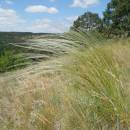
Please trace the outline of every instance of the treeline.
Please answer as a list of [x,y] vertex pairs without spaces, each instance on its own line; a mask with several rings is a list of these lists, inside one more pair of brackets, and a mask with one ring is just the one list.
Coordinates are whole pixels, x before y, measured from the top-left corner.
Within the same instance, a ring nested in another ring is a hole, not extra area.
[[9,44],[11,43],[24,42],[27,38],[31,38],[32,37],[32,33],[28,33],[24,32],[26,33],[12,32],[0,32],[0,73],[1,73],[12,70],[23,67],[24,66],[28,63],[28,62],[29,61],[25,60],[25,58],[23,54],[24,50],[22,48],[18,48],[12,45]]
[[19,52],[27,51],[28,50],[23,50],[23,48],[17,48],[14,46],[10,45],[10,43],[19,43],[24,42],[28,39],[31,39],[36,36],[46,36],[51,35],[53,36],[54,34],[43,33],[39,33],[25,32],[0,32],[0,54],[4,52],[5,50],[8,51],[12,51],[16,53]]
[[31,39],[36,37],[38,38],[42,37],[47,38],[49,37],[54,38],[57,36],[56,34],[40,33],[22,32],[0,32],[0,73],[2,73],[8,71],[17,69],[25,67],[27,65],[38,62],[42,59],[40,58],[32,58],[34,57],[27,59],[28,53],[35,53],[36,55],[39,54],[43,54],[47,53],[47,51],[43,51],[31,49],[27,49],[23,47],[18,47],[11,44],[9,43],[17,43],[22,44],[28,40],[26,39]]
[[108,3],[107,6],[106,10],[103,13],[103,18],[100,18],[98,14],[90,12],[87,12],[81,16],[79,16],[77,20],[76,20],[71,28],[71,29],[83,31],[91,31],[95,30],[99,32],[104,34],[105,36],[110,38],[117,37],[126,37],[130,36],[130,0],[110,0],[112,1]]
[[16,43],[25,41],[27,38],[31,38],[32,37],[32,33],[28,33],[24,32],[23,33],[15,32],[0,32],[0,55],[1,55],[6,51],[13,51],[11,52],[16,53],[21,51],[23,51],[9,44],[12,43]]

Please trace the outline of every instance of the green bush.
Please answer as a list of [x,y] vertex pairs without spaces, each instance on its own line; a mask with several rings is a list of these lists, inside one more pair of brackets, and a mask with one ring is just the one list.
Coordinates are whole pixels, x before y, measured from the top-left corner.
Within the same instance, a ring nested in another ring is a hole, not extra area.
[[1,52],[0,59],[0,72],[4,72],[15,69],[21,67],[25,66],[26,60],[25,60],[23,55],[21,54],[12,54],[14,53],[10,51],[6,51],[2,53]]

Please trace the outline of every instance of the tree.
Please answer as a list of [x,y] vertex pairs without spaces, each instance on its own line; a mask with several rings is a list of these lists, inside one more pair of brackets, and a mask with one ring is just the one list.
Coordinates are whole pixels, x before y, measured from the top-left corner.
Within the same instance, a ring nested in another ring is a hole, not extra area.
[[114,34],[122,36],[120,35],[126,35],[127,33],[127,36],[130,32],[130,0],[110,0],[112,1],[107,4],[107,8],[104,13],[104,26],[107,31],[108,32],[110,33],[108,34]]
[[99,14],[88,12],[84,13],[81,17],[80,15],[76,21],[75,20],[72,28],[72,29],[84,31],[87,31],[98,30],[96,29],[100,30],[102,25],[102,21],[98,15]]

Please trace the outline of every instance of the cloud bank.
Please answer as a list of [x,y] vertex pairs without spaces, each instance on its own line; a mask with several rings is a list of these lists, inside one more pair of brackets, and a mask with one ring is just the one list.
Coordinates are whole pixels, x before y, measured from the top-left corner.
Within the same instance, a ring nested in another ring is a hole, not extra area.
[[71,6],[72,7],[76,7],[87,8],[89,6],[97,4],[99,1],[100,0],[73,0],[73,2]]
[[25,10],[26,12],[33,13],[46,13],[53,14],[58,13],[58,9],[57,9],[54,7],[49,7],[42,5],[32,5],[28,6]]

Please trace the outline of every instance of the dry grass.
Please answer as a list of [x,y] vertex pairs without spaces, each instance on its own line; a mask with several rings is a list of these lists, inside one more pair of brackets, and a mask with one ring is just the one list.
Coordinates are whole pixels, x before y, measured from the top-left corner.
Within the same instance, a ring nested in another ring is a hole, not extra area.
[[[72,49],[67,56],[63,56],[60,58],[54,58],[54,60],[46,61],[19,71],[9,73],[5,74],[0,77],[0,130],[129,130],[130,126],[130,81],[129,77],[130,75],[130,48],[128,40],[123,40],[117,41],[113,40],[103,44],[93,47],[93,45],[86,48],[85,47],[78,49]],[[76,33],[76,37],[79,36],[76,40],[80,39],[80,35]],[[82,38],[83,42],[86,38]]]

